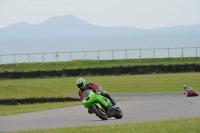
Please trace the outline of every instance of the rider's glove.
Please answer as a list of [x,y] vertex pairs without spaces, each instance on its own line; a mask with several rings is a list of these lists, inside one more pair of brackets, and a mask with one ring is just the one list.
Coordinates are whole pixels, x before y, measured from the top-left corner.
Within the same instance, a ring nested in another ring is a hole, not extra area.
[[101,91],[97,90],[93,90],[93,92],[97,94],[101,94]]

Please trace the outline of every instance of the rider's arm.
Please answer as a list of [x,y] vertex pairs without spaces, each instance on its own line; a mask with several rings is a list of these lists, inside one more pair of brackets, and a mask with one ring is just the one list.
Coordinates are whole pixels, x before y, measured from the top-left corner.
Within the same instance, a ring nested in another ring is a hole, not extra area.
[[82,91],[79,90],[79,96],[82,102],[83,98],[84,100],[84,96],[82,92]]
[[98,85],[96,85],[96,84],[92,82],[93,83],[88,83],[88,86],[94,91],[100,90],[98,89]]

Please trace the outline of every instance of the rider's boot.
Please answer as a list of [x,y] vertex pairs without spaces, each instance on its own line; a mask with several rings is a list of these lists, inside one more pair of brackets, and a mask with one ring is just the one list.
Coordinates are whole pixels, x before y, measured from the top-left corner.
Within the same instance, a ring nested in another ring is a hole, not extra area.
[[111,98],[110,100],[113,105],[113,108],[118,108],[118,106],[117,106],[115,101]]
[[114,105],[116,105],[116,103],[111,97],[110,99],[111,103]]
[[118,106],[117,106],[115,101],[111,98],[109,94],[105,92],[102,92],[101,94],[110,100],[113,105],[112,107],[114,108],[118,108]]

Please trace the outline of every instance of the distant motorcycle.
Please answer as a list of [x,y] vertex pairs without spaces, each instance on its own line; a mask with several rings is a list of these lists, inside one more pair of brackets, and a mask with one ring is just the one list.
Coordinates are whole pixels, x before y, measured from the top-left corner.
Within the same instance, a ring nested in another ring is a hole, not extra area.
[[198,96],[198,95],[193,88],[188,88],[190,89],[186,89],[185,88],[184,93],[187,97]]

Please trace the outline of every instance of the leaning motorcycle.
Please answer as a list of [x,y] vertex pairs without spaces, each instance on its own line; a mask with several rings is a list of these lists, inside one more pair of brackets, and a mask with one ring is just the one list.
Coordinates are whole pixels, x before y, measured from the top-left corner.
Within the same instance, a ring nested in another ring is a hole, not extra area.
[[187,89],[187,92],[185,89],[184,93],[187,97],[198,96],[198,95],[193,88],[189,88],[191,89]]
[[102,94],[95,93],[91,90],[86,90],[83,92],[84,96],[84,101],[83,99],[82,104],[92,112],[96,114],[99,118],[103,120],[107,120],[109,118],[113,117],[117,119],[121,119],[123,116],[123,114],[120,108],[118,107],[114,108],[110,100],[107,98],[101,95]]

